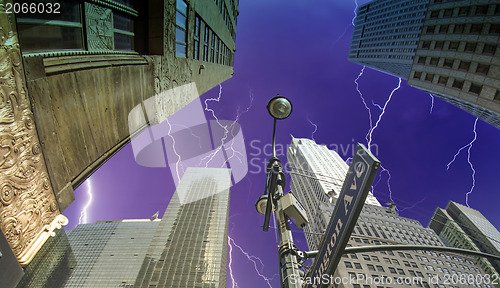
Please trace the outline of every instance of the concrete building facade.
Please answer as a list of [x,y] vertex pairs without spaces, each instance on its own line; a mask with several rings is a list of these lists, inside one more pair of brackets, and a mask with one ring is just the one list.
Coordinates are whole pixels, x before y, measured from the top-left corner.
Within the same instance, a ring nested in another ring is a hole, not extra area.
[[357,11],[354,30],[349,53],[348,60],[359,64],[368,66],[376,70],[406,79],[410,76],[410,71],[425,17],[425,14],[429,0],[390,1],[392,0],[376,0],[360,6]]
[[[73,190],[134,136],[152,125],[160,123],[200,95],[232,76],[238,0],[160,0],[74,1],[66,0],[55,5],[43,1],[44,13],[12,13],[14,0],[0,3],[0,66],[2,103],[0,110],[0,132],[2,144],[9,148],[4,151],[19,151],[2,155],[0,185],[8,188],[0,197],[0,228],[20,265],[27,266],[33,259],[54,230],[66,225],[67,219],[61,213],[74,199]],[[144,113],[138,118],[128,114],[136,107],[144,109],[144,102],[149,99],[160,113]],[[163,92],[190,83],[196,87],[197,93],[172,95]],[[48,9],[56,9],[61,13],[47,13]],[[30,218],[23,222],[15,220],[25,218]],[[20,236],[14,231],[24,231]],[[5,271],[0,261],[0,270]]]
[[431,0],[427,12],[424,26],[415,55],[408,84],[433,94],[453,104],[495,126],[500,128],[500,48],[498,44],[500,40],[500,4],[485,0],[479,1],[464,0],[460,1],[441,1]]
[[437,96],[495,126],[500,128],[500,49],[497,49],[500,42],[500,4],[486,0],[475,1],[469,0],[452,1],[444,0],[427,0],[421,1],[409,0],[387,1],[375,0],[359,7],[348,59],[353,62],[408,80],[407,84]]
[[[444,243],[448,246],[478,251],[500,256],[500,232],[478,211],[451,201],[450,201],[445,209],[437,208],[428,226],[436,232]],[[484,271],[492,275],[500,273],[500,261],[490,261],[482,258],[478,260]]]

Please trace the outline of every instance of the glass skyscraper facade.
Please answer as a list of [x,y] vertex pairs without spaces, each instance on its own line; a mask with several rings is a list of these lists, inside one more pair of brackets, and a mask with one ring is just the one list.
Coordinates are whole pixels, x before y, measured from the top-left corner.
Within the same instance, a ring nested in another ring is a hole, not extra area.
[[230,170],[221,168],[188,168],[168,206],[151,243],[134,286],[134,288],[143,287],[148,288],[173,287],[226,287],[227,252],[229,208]]
[[[454,202],[450,201],[445,209],[437,208],[428,226],[435,231],[446,245],[454,247],[479,251],[500,256],[500,232],[478,211]],[[489,274],[500,273],[500,261],[488,261],[485,259],[480,259],[480,263],[484,270]]]

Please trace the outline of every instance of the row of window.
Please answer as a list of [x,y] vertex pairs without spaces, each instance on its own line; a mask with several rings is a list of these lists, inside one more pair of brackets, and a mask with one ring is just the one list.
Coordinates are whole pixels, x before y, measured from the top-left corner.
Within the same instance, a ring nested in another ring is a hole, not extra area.
[[[436,83],[434,82],[433,82],[436,75],[432,73],[426,73],[424,79],[422,79],[422,72],[418,71],[416,73],[415,71],[413,78],[415,79]],[[482,90],[482,85],[480,84],[470,82],[469,90],[464,92],[469,92],[473,93],[477,95],[480,95]],[[453,81],[451,84],[451,87],[463,90],[464,86],[464,80],[458,79],[453,79],[452,77]],[[444,86],[448,86],[448,84],[450,77],[441,75],[439,75],[437,81],[437,83],[442,85]]]
[[[134,24],[132,19],[137,15],[137,11],[125,6],[113,3],[103,7],[89,2],[64,1],[60,2],[62,14],[38,13],[16,14],[20,41],[23,52],[67,50],[88,50],[92,51],[113,50],[134,50]],[[96,13],[100,13],[100,18],[96,18]]]
[[[231,66],[233,63],[233,52],[227,47],[216,33],[203,21],[199,15],[196,15],[195,20],[193,42],[193,59],[198,60]],[[188,57],[187,52],[188,41],[187,37],[188,13],[188,3],[184,0],[178,0],[176,6],[176,17],[175,50],[176,57],[184,58]],[[203,36],[203,43],[201,32],[204,31]]]
[[430,12],[429,17],[431,19],[439,18],[458,17],[476,16],[495,15],[500,15],[500,5],[497,4],[495,8],[494,5],[487,5],[471,6],[451,8],[445,9],[435,10]]
[[[477,45],[481,43],[474,42],[456,41],[423,41],[421,45],[421,49],[427,50],[432,49],[440,49],[445,51],[449,50],[453,51],[466,52],[476,53],[484,55],[491,55],[491,56],[495,55],[498,45],[491,43],[485,43],[482,45]],[[431,48],[431,43],[434,43],[434,46]],[[477,49],[481,47],[482,46],[482,49]]]
[[[233,39],[235,39],[235,30],[230,18],[228,10],[224,0],[214,0],[215,4],[218,7],[219,11],[223,17],[223,19]],[[235,20],[237,19],[236,14],[235,8],[234,1],[232,1],[233,15]]]
[[427,26],[425,30],[425,34],[479,34],[492,35],[496,35],[500,34],[500,24],[496,23],[491,23],[484,24],[478,23],[472,24],[474,23],[469,23],[465,24],[461,24],[447,25],[449,24],[441,25],[433,25]]
[[[434,66],[439,67],[443,67],[453,69],[457,69],[461,71],[467,72],[471,72],[486,76],[488,73],[491,65],[481,63],[477,63],[476,69],[470,69],[472,62],[464,60],[453,59],[447,58],[432,57],[418,56],[417,59],[417,63],[421,64]],[[453,67],[454,63],[458,63],[458,68],[457,66]],[[475,44],[474,42],[470,44]],[[418,76],[414,78],[419,78]]]

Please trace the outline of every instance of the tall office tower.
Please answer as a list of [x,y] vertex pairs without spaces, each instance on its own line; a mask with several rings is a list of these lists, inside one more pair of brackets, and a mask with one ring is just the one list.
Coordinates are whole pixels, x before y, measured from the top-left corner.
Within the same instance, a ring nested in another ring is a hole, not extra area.
[[[364,279],[353,284],[343,284],[334,287],[355,287],[359,288],[376,287],[448,287],[453,281],[453,287],[493,287],[493,279],[488,279],[474,257],[456,253],[421,250],[410,250],[406,251],[389,250],[385,251],[352,253],[343,255],[334,276]],[[429,228],[424,228],[418,221],[398,216],[395,212],[387,208],[369,205],[365,205],[348,242],[347,247],[379,245],[418,245],[445,246],[434,231]],[[462,281],[451,280],[451,276],[455,279],[470,279]]]
[[362,5],[358,8],[348,60],[399,77],[407,79],[410,74],[410,70],[424,20],[425,14],[429,0],[376,0],[369,3]]
[[431,0],[428,9],[422,35],[420,39],[411,71],[408,84],[433,94],[453,104],[495,126],[500,128],[500,46],[500,5],[499,1],[477,0],[467,0],[453,1]]
[[[312,140],[304,138],[293,138],[287,153],[288,165],[292,179],[291,186],[291,191],[297,198],[307,211],[309,223],[305,228],[306,234],[306,239],[310,249],[314,250],[318,247],[320,238],[315,235],[323,232],[329,221],[323,222],[323,218],[318,215],[326,212],[327,207],[331,206],[334,199],[338,197],[348,170],[348,166],[336,152],[328,149],[325,145],[318,145]],[[366,203],[379,206],[381,205],[371,193],[367,196]]]
[[68,236],[73,253],[77,264],[72,268],[71,275],[66,283],[64,287],[131,287],[134,283],[158,225],[160,220],[144,220],[102,221],[91,224],[81,224],[71,231]]
[[176,190],[153,238],[134,286],[134,288],[179,287],[226,287],[227,251],[229,204],[229,191],[231,180],[229,169],[215,168],[188,168]]
[[[449,246],[466,249],[480,251],[500,256],[500,232],[478,211],[459,204],[452,201],[450,201],[445,209],[437,208],[430,222],[428,227],[434,230],[445,244]],[[500,273],[500,261],[488,261],[484,259],[478,260],[484,271],[490,274],[496,273]]]

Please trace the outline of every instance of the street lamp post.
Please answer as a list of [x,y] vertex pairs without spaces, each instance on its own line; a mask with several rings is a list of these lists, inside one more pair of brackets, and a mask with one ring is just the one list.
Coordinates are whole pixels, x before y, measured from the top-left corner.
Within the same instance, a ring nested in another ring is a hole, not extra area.
[[277,120],[285,119],[292,113],[292,104],[288,99],[279,95],[270,100],[267,108],[270,114],[274,118],[272,143],[273,153],[273,157],[269,160],[267,168],[266,190],[262,196],[258,199],[255,205],[258,212],[265,215],[263,230],[268,232],[270,218],[274,206],[276,211],[276,217],[280,240],[279,249],[279,258],[281,287],[292,288],[297,288],[302,287],[299,266],[300,253],[294,244],[290,227],[288,223],[288,217],[284,210],[282,198],[284,195],[283,190],[285,186],[285,176],[283,172],[281,162],[276,156],[275,144],[276,130],[276,124]]

